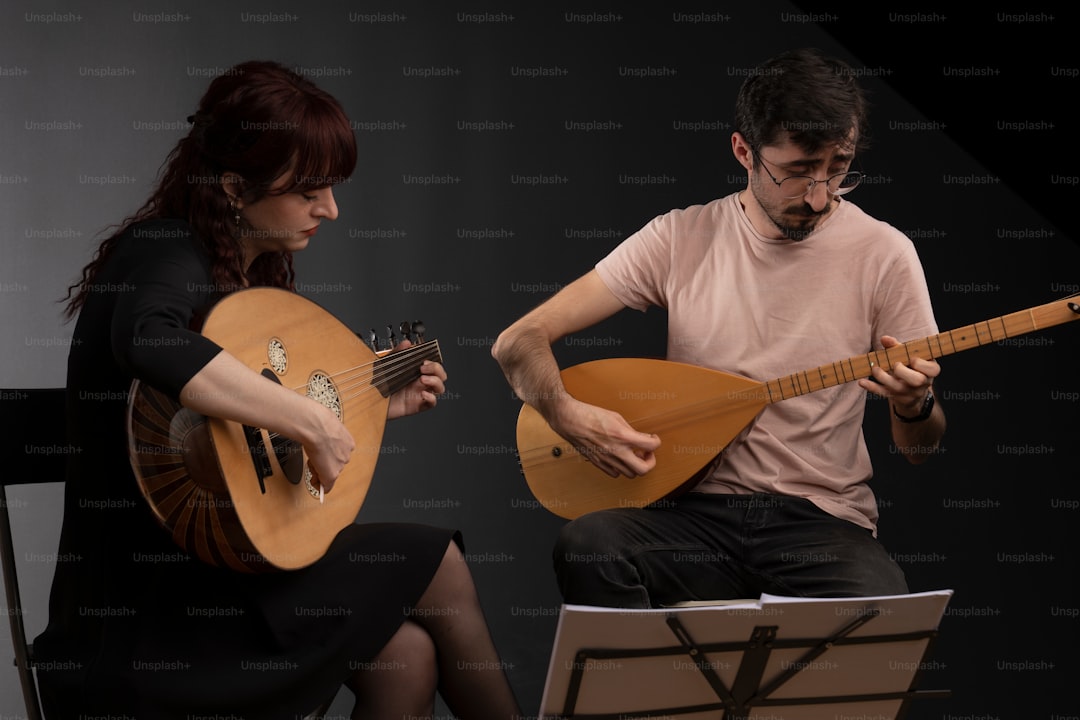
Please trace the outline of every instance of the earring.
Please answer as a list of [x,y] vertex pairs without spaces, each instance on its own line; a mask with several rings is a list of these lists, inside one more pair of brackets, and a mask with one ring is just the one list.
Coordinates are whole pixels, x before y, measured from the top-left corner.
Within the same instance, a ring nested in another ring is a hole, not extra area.
[[237,228],[239,228],[241,223],[241,218],[239,208],[238,208],[234,199],[230,198],[229,202],[229,206],[232,211],[234,215],[234,223]]

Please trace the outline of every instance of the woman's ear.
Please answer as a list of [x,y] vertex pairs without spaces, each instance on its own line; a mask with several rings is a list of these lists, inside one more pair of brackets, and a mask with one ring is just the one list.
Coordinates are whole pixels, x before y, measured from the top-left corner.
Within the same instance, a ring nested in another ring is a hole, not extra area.
[[227,197],[230,206],[238,210],[243,207],[243,201],[244,183],[243,178],[234,172],[226,172],[222,174],[220,183],[223,191]]

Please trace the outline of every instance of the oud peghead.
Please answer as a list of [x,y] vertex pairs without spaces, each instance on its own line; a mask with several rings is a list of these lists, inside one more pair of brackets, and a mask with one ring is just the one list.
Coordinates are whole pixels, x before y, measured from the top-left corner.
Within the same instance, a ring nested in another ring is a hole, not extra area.
[[398,332],[401,340],[407,340],[414,344],[422,344],[426,342],[425,337],[426,328],[422,320],[415,321],[402,321],[398,326],[396,334],[392,324],[387,324],[384,338],[380,339],[373,327],[366,333],[367,343],[370,348],[377,353],[383,354],[394,349],[399,342]]

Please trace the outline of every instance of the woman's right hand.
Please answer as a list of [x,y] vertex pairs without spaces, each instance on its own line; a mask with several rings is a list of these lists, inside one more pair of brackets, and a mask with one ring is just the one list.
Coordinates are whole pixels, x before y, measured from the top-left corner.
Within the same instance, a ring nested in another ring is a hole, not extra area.
[[345,426],[332,411],[315,401],[311,400],[313,406],[311,421],[313,429],[302,443],[308,459],[308,467],[312,474],[312,482],[313,486],[322,488],[324,492],[329,493],[350,459],[355,446],[355,441]]
[[216,355],[181,389],[180,400],[185,406],[206,416],[222,418],[265,429],[301,443],[308,457],[308,467],[325,491],[329,491],[351,457],[355,443],[350,433],[333,411],[307,396],[269,380],[249,368],[229,353],[222,351]]

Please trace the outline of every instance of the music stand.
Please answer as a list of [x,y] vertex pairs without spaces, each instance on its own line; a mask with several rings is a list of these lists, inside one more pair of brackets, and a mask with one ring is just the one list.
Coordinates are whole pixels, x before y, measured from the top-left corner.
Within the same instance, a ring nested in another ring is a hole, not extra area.
[[657,717],[691,720],[825,720],[854,715],[884,720],[901,720],[913,699],[948,697],[948,691],[920,691],[915,688],[952,590],[914,594],[857,598],[804,599],[764,595],[758,600],[643,610],[628,610],[575,605],[562,606],[539,715],[542,720],[626,720]]

